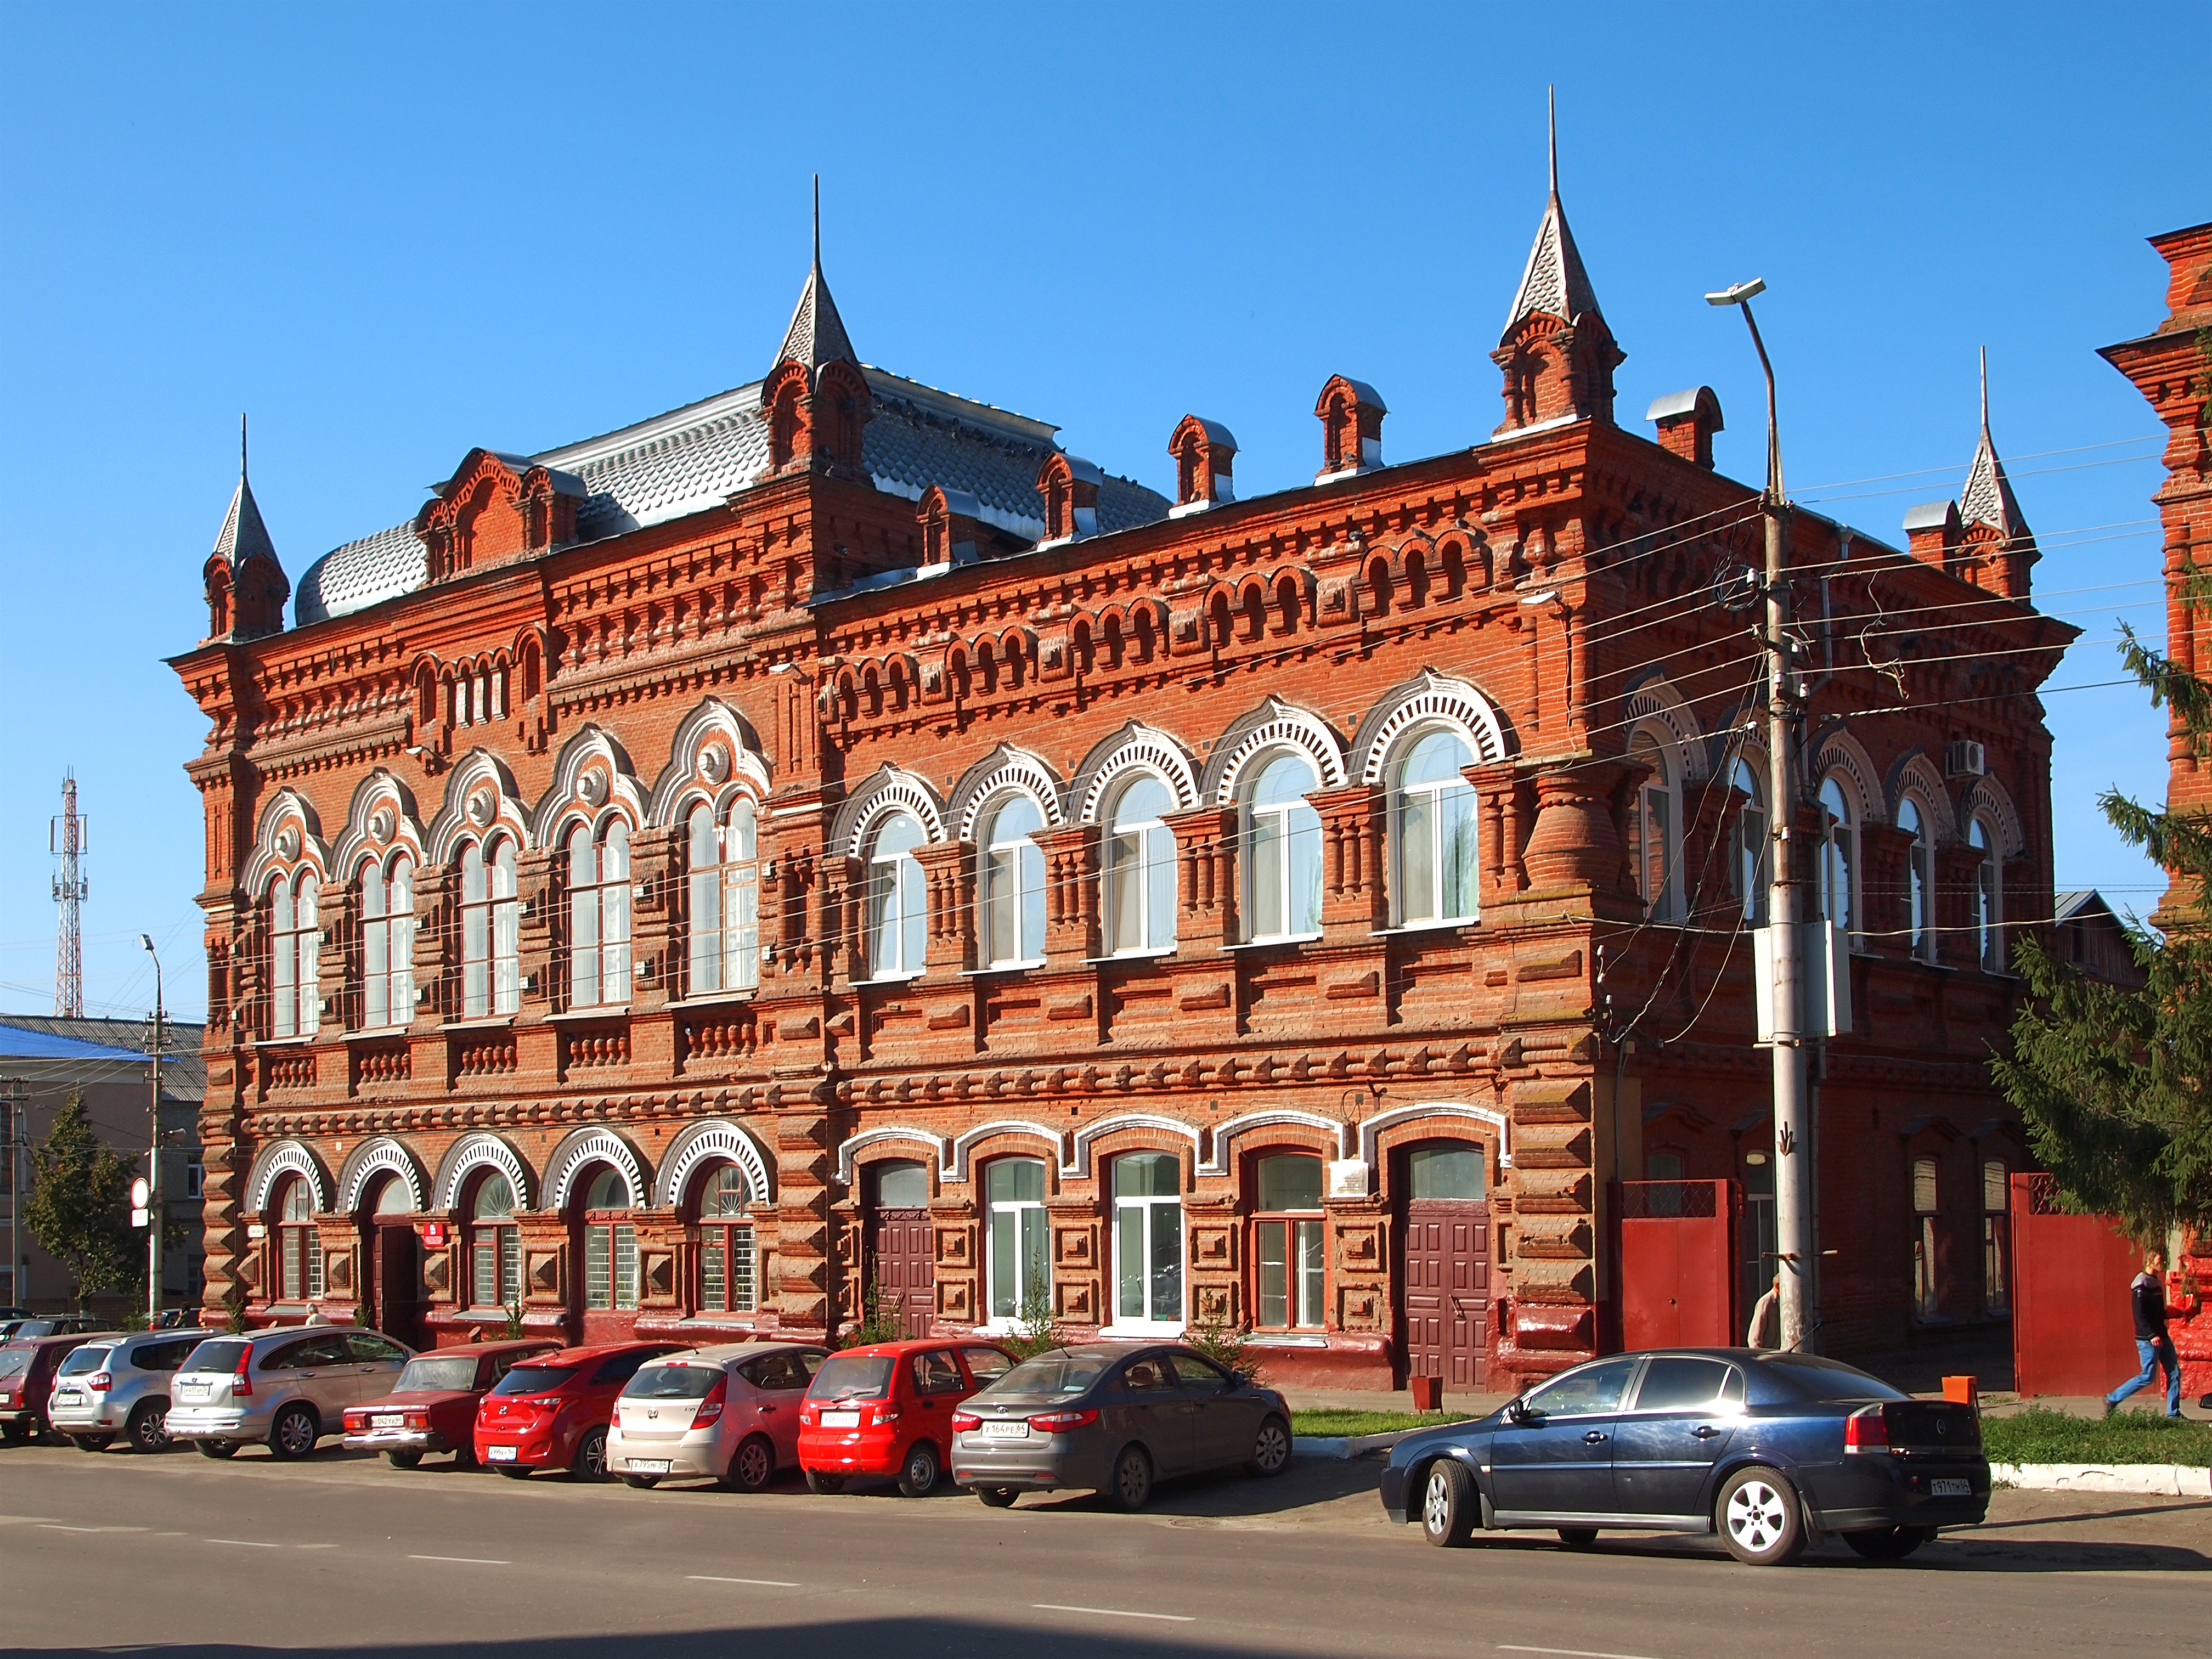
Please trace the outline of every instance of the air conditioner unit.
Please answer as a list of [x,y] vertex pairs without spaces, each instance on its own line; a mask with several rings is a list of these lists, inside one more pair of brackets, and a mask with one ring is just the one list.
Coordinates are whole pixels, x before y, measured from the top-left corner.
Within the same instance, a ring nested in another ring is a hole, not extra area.
[[1984,745],[1978,740],[1955,740],[1947,746],[1945,770],[1948,778],[1983,777],[1986,773]]

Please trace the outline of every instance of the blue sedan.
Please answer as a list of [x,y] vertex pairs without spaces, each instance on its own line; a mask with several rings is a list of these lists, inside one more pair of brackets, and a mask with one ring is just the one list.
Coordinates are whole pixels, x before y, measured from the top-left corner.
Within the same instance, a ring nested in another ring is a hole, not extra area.
[[1394,1521],[1416,1521],[1433,1545],[1465,1545],[1474,1529],[1553,1528],[1569,1546],[1588,1545],[1602,1528],[1717,1534],[1737,1559],[1753,1565],[1789,1565],[1819,1535],[1833,1533],[1869,1559],[1901,1559],[1942,1528],[1978,1524],[1985,1517],[1991,1482],[1975,1406],[1916,1399],[1856,1369],[1825,1358],[1746,1349],[1653,1351],[1597,1359],[1561,1373],[1480,1420],[1426,1431],[1398,1442],[1382,1480],[1381,1500]]

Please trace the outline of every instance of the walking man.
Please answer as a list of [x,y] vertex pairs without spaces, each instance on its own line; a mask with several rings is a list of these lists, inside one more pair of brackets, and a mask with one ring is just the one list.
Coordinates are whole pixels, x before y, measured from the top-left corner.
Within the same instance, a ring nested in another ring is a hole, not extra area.
[[2140,1372],[2106,1397],[2105,1408],[2107,1417],[2127,1398],[2151,1383],[2159,1367],[2163,1364],[2166,1381],[2166,1416],[2178,1419],[2180,1416],[2180,1364],[2167,1328],[2168,1312],[2162,1273],[2164,1261],[2158,1253],[2145,1255],[2143,1269],[2130,1285],[2135,1338],[2141,1364]]

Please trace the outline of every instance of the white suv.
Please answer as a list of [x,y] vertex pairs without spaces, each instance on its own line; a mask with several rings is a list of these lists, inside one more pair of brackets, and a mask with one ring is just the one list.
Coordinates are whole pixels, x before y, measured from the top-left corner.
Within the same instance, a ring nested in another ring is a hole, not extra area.
[[375,1332],[355,1327],[318,1326],[285,1328],[204,1340],[193,1351],[173,1380],[167,1427],[171,1438],[191,1441],[204,1456],[227,1458],[246,1443],[265,1443],[279,1460],[309,1456],[322,1437],[343,1434],[345,1407],[387,1395],[412,1351]]

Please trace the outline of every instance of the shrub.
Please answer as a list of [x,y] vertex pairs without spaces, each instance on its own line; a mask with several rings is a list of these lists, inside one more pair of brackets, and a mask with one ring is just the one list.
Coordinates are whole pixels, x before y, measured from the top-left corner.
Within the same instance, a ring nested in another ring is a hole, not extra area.
[[896,1312],[886,1309],[879,1287],[872,1280],[865,1287],[862,1300],[862,1319],[840,1334],[836,1345],[842,1350],[902,1340],[907,1334]]
[[1262,1361],[1249,1342],[1249,1327],[1209,1325],[1186,1330],[1184,1342],[1236,1376],[1241,1382],[1249,1384],[1261,1381]]
[[1052,1308],[1049,1288],[1041,1285],[1031,1286],[1022,1301],[1016,1331],[999,1336],[996,1341],[1018,1358],[1024,1360],[1066,1345],[1065,1334]]

